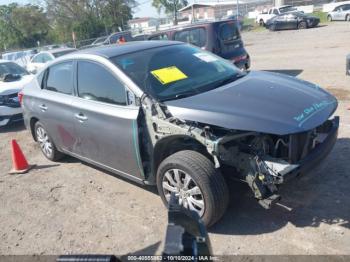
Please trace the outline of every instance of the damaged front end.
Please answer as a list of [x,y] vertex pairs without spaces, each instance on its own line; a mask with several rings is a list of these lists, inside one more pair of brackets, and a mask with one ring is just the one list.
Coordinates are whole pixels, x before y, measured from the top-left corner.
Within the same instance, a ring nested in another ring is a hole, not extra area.
[[[277,192],[278,186],[290,178],[306,172],[316,166],[330,151],[336,142],[339,123],[339,117],[326,121],[314,129],[299,133],[287,135],[273,135],[256,132],[246,132],[213,126],[191,121],[185,121],[172,116],[165,105],[159,103],[145,96],[142,101],[143,107],[144,124],[143,133],[147,130],[148,136],[147,142],[143,136],[143,145],[148,144],[142,152],[151,152],[148,157],[144,155],[144,170],[151,175],[156,173],[157,163],[154,158],[159,142],[168,137],[181,136],[191,141],[195,141],[205,149],[207,154],[226,177],[237,179],[246,182],[251,189],[255,197],[263,207],[268,208],[280,198]],[[177,150],[181,150],[180,146]]]
[[300,133],[281,136],[255,133],[254,134],[248,133],[238,139],[233,136],[227,136],[219,139],[215,148],[215,152],[219,157],[221,164],[230,167],[228,170],[232,170],[240,179],[245,181],[253,191],[255,197],[263,207],[268,208],[275,202],[281,198],[276,194],[278,185],[282,184],[291,178],[306,173],[315,167],[320,161],[326,157],[333,147],[337,138],[339,123],[339,117],[335,117],[334,119],[328,120],[321,125],[311,130]]

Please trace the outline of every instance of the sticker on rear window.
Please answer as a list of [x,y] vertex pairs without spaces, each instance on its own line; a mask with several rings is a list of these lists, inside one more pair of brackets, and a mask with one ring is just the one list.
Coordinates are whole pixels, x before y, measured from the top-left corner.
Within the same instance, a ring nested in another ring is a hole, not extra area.
[[196,53],[193,55],[205,62],[213,62],[219,60],[216,57],[206,53]]
[[158,79],[158,81],[162,83],[164,85],[173,82],[188,78],[182,71],[175,66],[170,66],[172,67],[168,67],[155,70],[151,71],[151,74]]

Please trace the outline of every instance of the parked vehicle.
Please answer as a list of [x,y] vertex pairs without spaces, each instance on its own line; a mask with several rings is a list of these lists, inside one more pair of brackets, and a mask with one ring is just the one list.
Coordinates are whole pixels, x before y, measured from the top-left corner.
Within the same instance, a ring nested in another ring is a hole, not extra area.
[[261,26],[265,26],[265,25],[269,19],[272,19],[273,17],[287,13],[293,12],[297,12],[298,10],[294,7],[290,5],[282,5],[284,6],[274,7],[269,9],[267,13],[263,13],[258,15],[256,18],[256,23],[260,24]]
[[103,36],[96,39],[96,40],[91,43],[91,45],[97,46],[102,44],[107,40],[108,36]]
[[5,60],[0,60],[0,127],[5,126],[13,122],[19,121],[23,119],[22,114],[22,110],[19,101],[18,97],[18,93],[23,87],[26,84],[32,80],[33,76],[29,74],[26,70],[17,64],[13,62]]
[[29,72],[34,74],[47,63],[59,57],[72,52],[76,51],[78,49],[72,48],[60,48],[56,49],[53,49],[45,51],[40,52],[32,57],[31,61],[27,64],[27,69]]
[[350,21],[350,4],[344,4],[346,5],[341,5],[334,8],[334,10],[328,13],[327,17],[328,21]]
[[120,31],[122,32],[117,32],[113,33],[109,36],[108,37],[103,43],[104,45],[113,44],[117,44],[120,39],[125,39],[125,42],[129,42],[134,40],[133,39],[130,31]]
[[305,29],[315,27],[319,24],[320,20],[318,17],[310,16],[303,13],[287,13],[289,14],[284,14],[276,16],[273,18],[267,21],[266,26],[266,28],[270,29],[271,31],[289,29]]
[[304,174],[312,169],[326,157],[336,142],[339,123],[339,117],[331,118],[337,107],[337,99],[316,85],[286,75],[264,72],[242,72],[226,60],[199,48],[179,42],[161,41],[144,41],[85,50],[59,58],[45,68],[23,89],[22,96],[25,124],[39,144],[44,155],[51,160],[59,160],[63,153],[73,156],[142,184],[156,185],[161,198],[166,206],[172,192],[178,196],[180,204],[198,213],[208,227],[222,217],[228,204],[229,196],[226,179],[236,179],[247,182],[257,200],[266,208],[279,199],[277,187],[293,177]]
[[223,20],[225,21],[207,22],[200,22],[184,26],[175,27],[165,31],[158,32],[150,36],[148,40],[172,40],[184,42],[197,46],[203,49],[214,53],[215,54],[233,62],[238,68],[245,70],[250,69],[250,57],[245,49],[238,27],[236,20]]
[[148,34],[137,34],[139,35],[135,35],[132,37],[132,41],[142,41],[149,40],[147,39],[151,36]]

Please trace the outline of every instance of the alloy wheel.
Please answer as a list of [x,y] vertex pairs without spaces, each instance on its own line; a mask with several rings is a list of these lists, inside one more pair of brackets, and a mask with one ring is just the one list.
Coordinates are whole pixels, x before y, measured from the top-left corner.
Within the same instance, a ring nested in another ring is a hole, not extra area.
[[36,137],[43,152],[47,157],[51,157],[51,156],[53,152],[53,146],[45,130],[40,125],[36,130]]
[[203,195],[201,190],[189,174],[188,174],[182,170],[178,169],[170,169],[164,174],[162,184],[163,191],[168,203],[170,199],[171,193],[175,193],[179,200],[179,204],[188,209],[192,210],[196,212],[201,216],[204,214],[205,208],[205,204]]

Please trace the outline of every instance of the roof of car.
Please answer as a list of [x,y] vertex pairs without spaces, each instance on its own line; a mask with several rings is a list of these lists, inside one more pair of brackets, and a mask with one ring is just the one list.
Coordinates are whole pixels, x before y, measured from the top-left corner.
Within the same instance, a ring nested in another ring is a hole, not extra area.
[[73,51],[78,49],[73,48],[69,48],[65,47],[63,48],[56,48],[47,50],[43,50],[38,53],[38,54],[41,53],[49,53],[53,54],[65,51],[71,50]]
[[159,47],[172,45],[177,44],[183,44],[182,42],[170,41],[132,41],[134,42],[129,42],[122,44],[115,44],[103,46],[100,46],[88,49],[84,49],[77,52],[74,54],[89,54],[101,56],[107,58],[115,57],[116,56],[135,52]]

